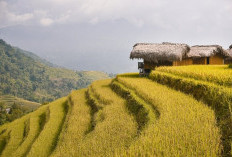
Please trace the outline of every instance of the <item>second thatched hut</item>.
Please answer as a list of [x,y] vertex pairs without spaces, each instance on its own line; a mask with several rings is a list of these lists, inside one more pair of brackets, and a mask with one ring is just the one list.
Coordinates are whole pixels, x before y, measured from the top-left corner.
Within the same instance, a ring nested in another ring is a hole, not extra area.
[[[189,53],[188,51],[186,59],[188,60],[188,65],[191,64],[196,64],[209,65],[207,64],[214,65],[220,65],[224,64],[224,60],[227,56],[228,58],[228,54],[221,46],[217,45],[197,45],[191,47]],[[186,65],[185,62],[185,60],[181,60],[183,61],[178,61],[173,63],[173,65],[177,66],[182,65]]]

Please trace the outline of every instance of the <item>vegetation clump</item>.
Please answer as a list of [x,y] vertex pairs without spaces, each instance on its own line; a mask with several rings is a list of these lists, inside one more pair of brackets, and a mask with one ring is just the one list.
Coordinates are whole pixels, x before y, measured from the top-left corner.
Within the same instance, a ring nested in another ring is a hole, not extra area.
[[15,103],[11,106],[10,107],[4,104],[5,103],[0,103],[0,125],[3,125],[4,123],[11,122],[14,120],[19,118],[28,113],[28,110],[20,105]]

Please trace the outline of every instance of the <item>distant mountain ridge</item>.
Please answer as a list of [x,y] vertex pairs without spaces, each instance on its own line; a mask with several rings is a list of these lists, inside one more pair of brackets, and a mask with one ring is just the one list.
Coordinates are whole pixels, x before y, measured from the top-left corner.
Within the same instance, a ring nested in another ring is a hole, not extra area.
[[43,59],[32,53],[10,45],[5,42],[4,40],[0,39],[0,95],[10,94],[20,98],[41,103],[54,100],[60,97],[65,96],[73,89],[78,89],[87,87],[92,81],[99,79],[103,79],[108,78],[108,75],[102,72],[90,71],[82,71],[78,72],[64,68],[61,68]]

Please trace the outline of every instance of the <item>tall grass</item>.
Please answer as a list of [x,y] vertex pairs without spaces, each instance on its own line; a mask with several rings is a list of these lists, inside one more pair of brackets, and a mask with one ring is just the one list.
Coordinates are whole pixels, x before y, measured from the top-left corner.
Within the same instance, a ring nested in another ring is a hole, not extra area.
[[151,81],[151,80],[143,78],[136,78],[118,77],[117,80],[125,86],[135,91],[136,94],[143,98],[148,102],[156,106],[160,113],[160,117],[157,123],[149,126],[140,137],[140,138],[131,145],[129,149],[116,155],[131,156],[217,156],[221,154],[220,135],[220,131],[216,125],[214,111],[212,110],[204,104],[193,99],[192,97],[168,88],[164,86]]

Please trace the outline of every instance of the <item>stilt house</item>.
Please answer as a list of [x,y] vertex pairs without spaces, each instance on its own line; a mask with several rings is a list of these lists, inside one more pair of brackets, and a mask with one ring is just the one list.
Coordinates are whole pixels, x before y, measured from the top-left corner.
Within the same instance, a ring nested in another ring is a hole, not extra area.
[[133,46],[133,49],[130,55],[130,58],[133,59],[143,59],[143,62],[139,62],[138,67],[140,69],[140,73],[144,73],[147,74],[157,66],[169,66],[173,65],[173,62],[176,61],[182,61],[183,58],[186,58],[187,52],[189,52],[190,48],[187,44],[183,44],[165,43],[160,43],[162,44],[156,43],[138,43]]

